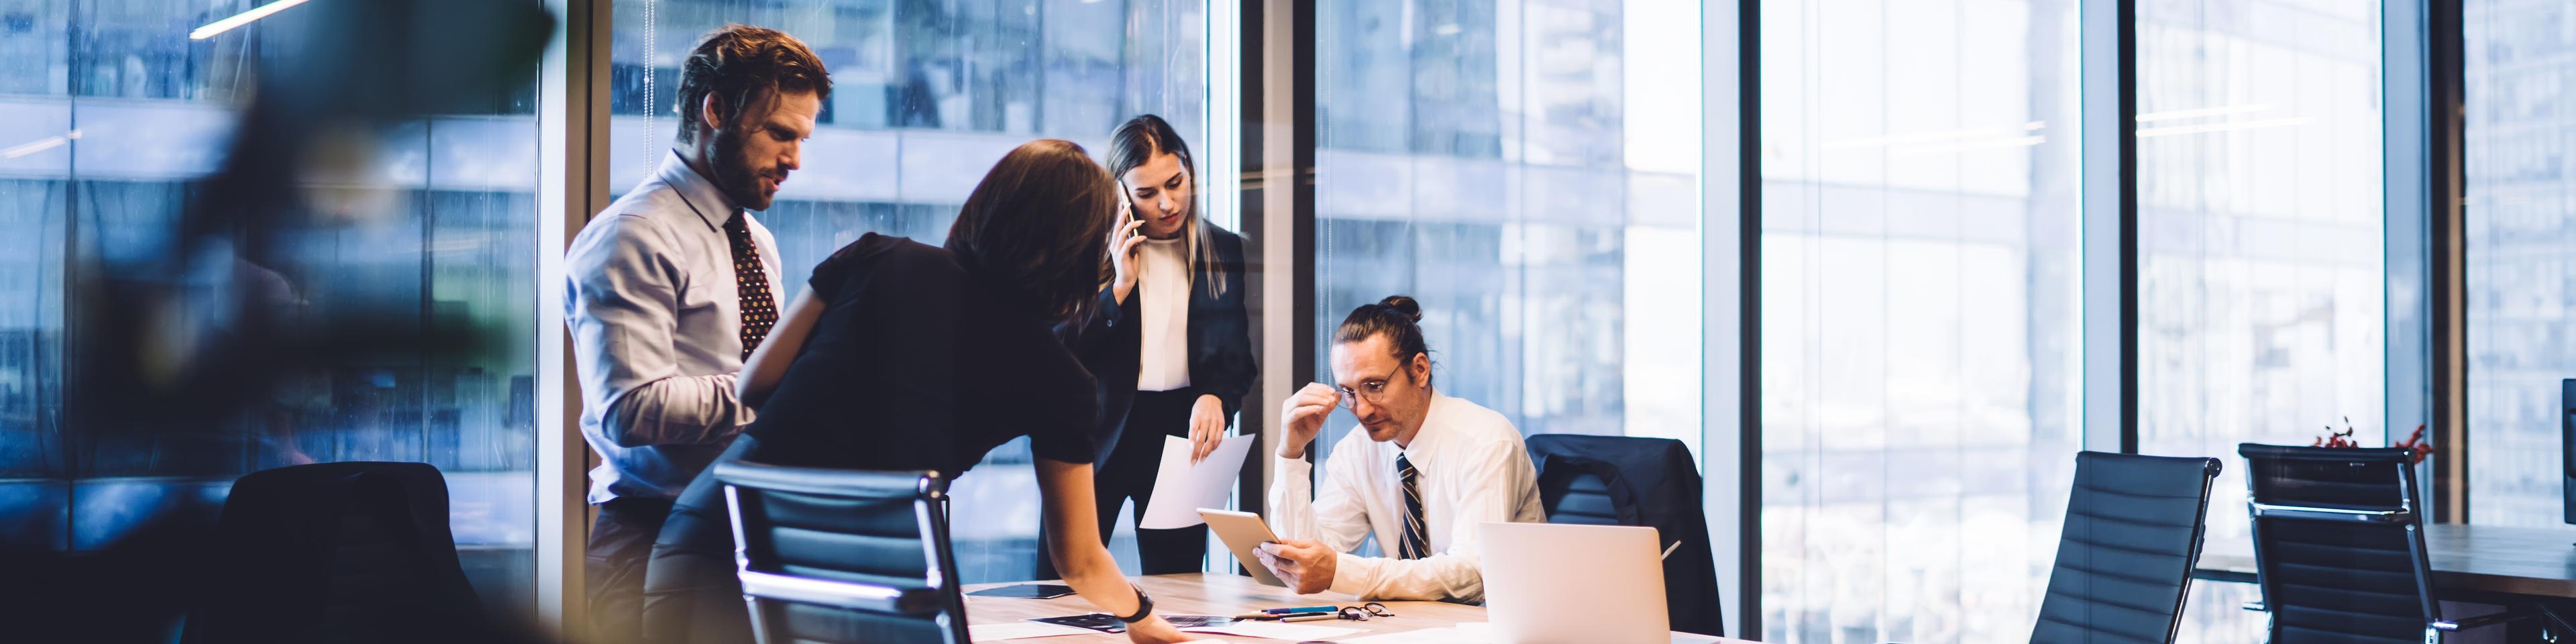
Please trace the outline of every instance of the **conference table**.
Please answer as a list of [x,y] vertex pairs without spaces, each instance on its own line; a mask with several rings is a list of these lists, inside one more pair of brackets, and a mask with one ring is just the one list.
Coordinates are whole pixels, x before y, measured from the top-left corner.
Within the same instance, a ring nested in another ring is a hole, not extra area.
[[[2426,549],[2438,594],[2466,601],[2511,596],[2576,599],[2576,528],[2552,528],[2451,524],[2424,525]],[[2207,540],[2193,575],[2198,579],[2256,583],[2257,572],[2251,539]]]
[[[1283,588],[1264,585],[1247,576],[1211,573],[1193,573],[1130,578],[1154,599],[1157,613],[1229,616],[1265,608],[1330,604],[1352,606],[1362,603],[1334,594],[1297,595]],[[1382,601],[1393,616],[1371,618],[1365,621],[1327,620],[1300,622],[1294,625],[1357,629],[1361,631],[1322,641],[1340,642],[1363,637],[1451,627],[1464,623],[1488,621],[1482,606],[1423,601]],[[1032,618],[1079,615],[1098,611],[1077,595],[1044,600],[973,596],[965,596],[970,625],[1014,623]],[[1124,634],[1091,633],[999,641],[1034,644],[1123,644],[1129,641]],[[1674,633],[1673,644],[1751,644],[1746,640]],[[1193,634],[1201,638],[1235,643],[1296,641],[1223,634]],[[977,584],[963,587],[967,592],[1020,583],[1062,583],[1054,581]]]

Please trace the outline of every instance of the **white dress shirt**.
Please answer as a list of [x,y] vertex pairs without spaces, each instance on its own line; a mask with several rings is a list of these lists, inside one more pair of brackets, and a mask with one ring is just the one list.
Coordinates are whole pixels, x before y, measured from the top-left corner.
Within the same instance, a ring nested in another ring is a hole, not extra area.
[[1137,288],[1140,307],[1140,363],[1137,391],[1168,391],[1190,386],[1188,346],[1188,319],[1191,273],[1186,257],[1186,247],[1182,239],[1158,240],[1149,238],[1139,246],[1140,273]]
[[[755,415],[736,398],[734,383],[742,364],[740,305],[730,239],[722,227],[737,209],[719,188],[690,168],[675,150],[653,174],[588,222],[567,249],[565,309],[582,390],[581,432],[604,462],[591,472],[590,503],[603,503],[616,497],[673,498],[713,460]],[[782,294],[775,240],[764,226],[747,214],[743,215],[775,295]]]
[[[1320,490],[1309,500],[1311,466],[1304,460],[1273,457],[1269,523],[1282,539],[1313,539],[1341,553],[1331,591],[1368,599],[1481,601],[1483,595],[1477,545],[1478,525],[1488,522],[1544,522],[1534,470],[1519,431],[1501,415],[1470,402],[1435,393],[1422,427],[1408,447],[1371,440],[1364,429],[1354,427],[1332,450]],[[1411,560],[1350,555],[1372,531],[1380,548],[1391,551],[1403,538],[1405,503],[1394,459],[1401,453],[1417,471],[1417,491],[1421,497],[1430,556]]]

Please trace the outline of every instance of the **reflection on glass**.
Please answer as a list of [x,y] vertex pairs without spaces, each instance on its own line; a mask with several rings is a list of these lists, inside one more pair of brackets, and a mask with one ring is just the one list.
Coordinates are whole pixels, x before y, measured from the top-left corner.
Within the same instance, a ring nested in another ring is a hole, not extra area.
[[[1160,114],[1195,145],[1204,145],[1204,21],[1201,0],[1119,0],[1100,2],[919,2],[884,0],[782,3],[758,0],[631,0],[615,2],[612,33],[611,180],[619,192],[633,186],[669,153],[680,64],[700,34],[729,22],[781,29],[810,45],[834,79],[834,89],[803,152],[802,168],[782,188],[772,209],[755,215],[776,237],[786,299],[802,291],[814,265],[863,233],[884,232],[938,246],[970,189],[1007,150],[1035,138],[1063,138],[1102,154],[1111,128],[1140,113]],[[1026,580],[1034,571],[1039,510],[1027,444],[1025,438],[999,447],[951,488],[960,511],[952,528],[965,581]],[[1120,542],[1111,551],[1130,558],[1135,547]]]
[[[2148,454],[2222,457],[2231,464],[2214,485],[2206,539],[2243,541],[2249,537],[2239,442],[2307,445],[2348,416],[2362,445],[2384,444],[2387,429],[2409,430],[2422,419],[2385,419],[2380,3],[2231,0],[2144,0],[2138,6],[2139,329],[2140,446]],[[2182,641],[2234,642],[2261,638],[2262,614],[2234,609],[2259,593],[2250,584],[2196,584]]]
[[392,332],[424,334],[474,328],[508,343],[462,353],[384,352],[289,375],[231,417],[210,420],[215,429],[83,427],[63,411],[65,333],[100,326],[64,295],[76,271],[160,252],[197,179],[212,171],[226,149],[236,102],[246,99],[247,69],[263,60],[302,54],[300,13],[286,12],[205,41],[188,41],[187,30],[250,5],[198,0],[86,0],[0,4],[0,101],[0,224],[11,232],[0,236],[0,546],[85,551],[113,544],[141,522],[172,515],[211,520],[235,477],[250,471],[303,463],[354,460],[421,461],[442,469],[450,486],[451,526],[467,573],[484,601],[521,615],[534,608],[533,417],[536,136],[533,85],[478,100],[477,113],[445,115],[402,125],[385,138],[379,179],[391,189],[390,202],[350,225],[278,240],[288,260],[272,267],[236,263],[228,278],[283,319],[366,310],[411,320]]
[[[1514,0],[1327,0],[1317,3],[1315,342],[1329,348],[1331,331],[1353,307],[1400,293],[1418,298],[1440,390],[1499,412],[1526,434],[1573,433],[1679,438],[1698,449],[1699,262],[1695,185],[1699,167],[1698,13],[1686,3],[1563,3]],[[1321,460],[1357,421],[1337,411],[1315,443]],[[1327,352],[1317,351],[1316,374],[1330,374]]]
[[2576,99],[2564,78],[2576,65],[2576,49],[2561,32],[2576,15],[2567,4],[2470,0],[2464,3],[2466,204],[2464,208],[2468,422],[2476,442],[2476,458],[2469,469],[2470,522],[2547,527],[2563,523],[2559,381],[2576,376],[2576,273],[2568,263],[2576,254],[2576,222],[2570,215],[2569,152],[2576,125]]
[[1762,634],[1765,643],[2026,641],[2046,587],[2080,439],[2080,241],[2077,4],[2074,0],[1954,3],[1904,0],[1816,3],[1771,0],[1761,6],[1762,237]]

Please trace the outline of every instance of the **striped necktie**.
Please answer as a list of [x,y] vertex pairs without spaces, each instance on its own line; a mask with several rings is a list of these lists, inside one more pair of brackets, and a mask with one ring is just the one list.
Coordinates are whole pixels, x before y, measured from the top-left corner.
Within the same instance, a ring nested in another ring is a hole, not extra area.
[[1418,473],[1405,455],[1399,454],[1396,465],[1403,491],[1405,506],[1405,522],[1400,551],[1400,559],[1418,559],[1428,556],[1427,535],[1423,506],[1417,484]]
[[748,230],[745,216],[737,209],[723,227],[728,236],[736,271],[742,357],[747,360],[779,319],[779,312],[770,289],[767,273],[759,255],[759,250]]

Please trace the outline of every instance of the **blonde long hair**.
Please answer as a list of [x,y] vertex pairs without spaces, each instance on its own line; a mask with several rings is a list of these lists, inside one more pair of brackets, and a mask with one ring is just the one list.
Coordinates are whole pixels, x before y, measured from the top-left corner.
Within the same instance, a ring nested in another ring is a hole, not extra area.
[[[1226,272],[1216,263],[1208,247],[1213,244],[1212,222],[1205,221],[1200,199],[1197,167],[1187,145],[1172,126],[1158,115],[1144,114],[1123,123],[1111,132],[1106,167],[1113,178],[1123,177],[1127,171],[1144,164],[1159,154],[1169,153],[1178,157],[1191,186],[1191,199],[1182,237],[1187,240],[1185,260],[1193,269],[1194,281],[1202,281],[1211,297],[1223,294],[1228,288]],[[1127,194],[1122,180],[1122,198],[1132,198],[1132,194]],[[1206,276],[1203,281],[1195,276]]]

